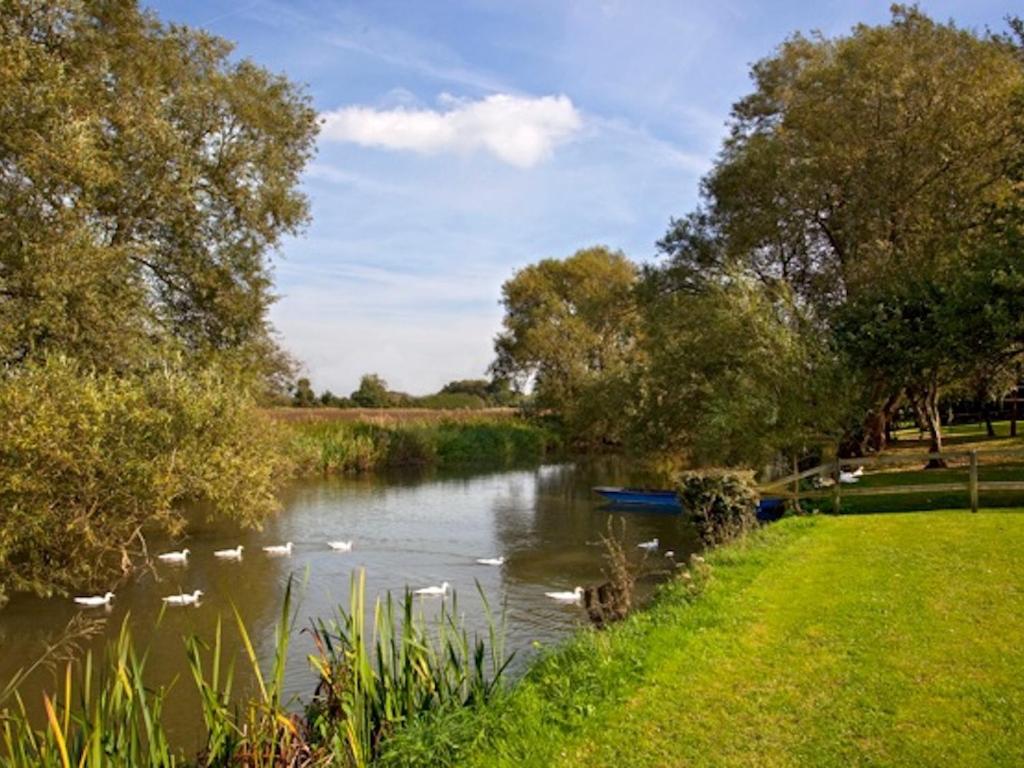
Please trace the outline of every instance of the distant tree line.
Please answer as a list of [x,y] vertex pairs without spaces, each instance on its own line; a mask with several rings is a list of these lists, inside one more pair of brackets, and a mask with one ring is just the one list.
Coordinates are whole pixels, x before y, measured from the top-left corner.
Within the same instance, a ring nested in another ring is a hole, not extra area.
[[378,408],[480,409],[494,407],[510,407],[522,405],[526,400],[522,394],[514,391],[508,381],[497,378],[456,380],[445,385],[436,393],[424,396],[415,396],[402,392],[390,390],[385,380],[377,374],[369,373],[361,377],[359,387],[347,397],[338,396],[325,389],[320,395],[316,394],[309,379],[304,377],[297,379],[290,389],[291,395],[290,404],[295,407]]
[[563,260],[547,259],[520,271],[503,287],[504,327],[496,342],[495,373],[533,388],[539,406],[556,412],[577,443],[629,445],[639,450],[682,453],[700,462],[757,464],[781,455],[798,456],[829,444],[852,456],[883,449],[896,419],[910,414],[929,435],[933,450],[942,449],[942,403],[968,397],[987,409],[1017,389],[1024,343],[1024,23],[1011,18],[1008,33],[980,33],[933,21],[916,7],[894,6],[890,24],[859,25],[843,37],[794,35],[752,69],[754,91],[735,104],[719,157],[701,184],[701,204],[673,222],[657,246],[660,259],[643,267],[606,248],[589,248]]

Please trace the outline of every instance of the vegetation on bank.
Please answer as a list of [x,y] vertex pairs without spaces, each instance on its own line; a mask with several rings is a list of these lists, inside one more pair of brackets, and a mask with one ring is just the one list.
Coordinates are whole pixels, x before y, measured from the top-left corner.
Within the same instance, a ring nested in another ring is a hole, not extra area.
[[44,595],[94,587],[104,590],[145,554],[145,535],[158,531],[176,534],[184,528],[183,505],[200,501],[210,514],[253,525],[278,508],[275,492],[280,474],[287,471],[287,459],[278,452],[266,420],[230,373],[167,367],[132,377],[97,372],[67,359],[57,358],[22,368],[0,387],[0,592],[29,591]]
[[1018,673],[1024,658],[1019,641],[1024,613],[1019,554],[1024,544],[1024,513],[948,513],[878,516],[790,518],[707,555],[707,564],[694,567],[692,580],[676,580],[664,587],[653,606],[605,633],[584,632],[534,665],[514,692],[482,710],[448,713],[412,724],[390,741],[380,764],[390,766],[484,766],[819,765],[1015,765],[1024,760],[1024,735],[1018,714],[1024,702],[1024,685]]
[[539,461],[559,450],[558,435],[544,427],[520,420],[464,420],[419,421],[381,423],[342,421],[311,421],[291,422],[282,426],[285,452],[298,474],[319,474],[349,473],[400,467],[445,467],[475,465],[502,466]]
[[[9,768],[170,768],[174,766],[244,766],[248,768],[272,768],[283,765],[358,768],[371,764],[395,732],[430,713],[485,706],[497,693],[509,660],[502,645],[503,628],[484,601],[490,630],[486,637],[470,636],[463,627],[454,595],[450,606],[442,605],[435,629],[427,626],[410,592],[397,602],[389,595],[376,601],[371,626],[366,627],[365,580],[362,573],[352,579],[349,607],[339,607],[336,617],[314,621],[308,629],[316,649],[308,661],[320,680],[311,698],[301,701],[285,692],[284,683],[288,649],[296,630],[291,603],[292,583],[286,590],[269,666],[259,659],[247,629],[236,613],[235,622],[256,687],[239,693],[234,688],[233,653],[225,644],[219,621],[211,644],[193,636],[183,642],[206,733],[198,754],[187,754],[171,745],[161,720],[162,707],[174,686],[154,689],[145,681],[148,653],[135,647],[127,615],[104,657],[94,664],[91,650],[80,665],[71,661],[61,668],[55,689],[44,695],[45,720],[38,726],[17,691],[17,679],[0,690],[0,767]],[[42,659],[40,663],[55,666],[56,659]],[[66,648],[50,649],[60,655]]]
[[179,531],[181,503],[202,500],[211,512],[252,524],[276,507],[271,480],[279,475],[279,459],[254,403],[292,377],[290,361],[278,346],[266,316],[273,299],[269,254],[304,227],[309,208],[298,181],[314,147],[318,119],[305,90],[231,53],[230,43],[200,30],[164,23],[136,3],[12,0],[0,15],[0,249],[0,592],[23,588],[41,594],[109,585],[130,570],[147,531]]

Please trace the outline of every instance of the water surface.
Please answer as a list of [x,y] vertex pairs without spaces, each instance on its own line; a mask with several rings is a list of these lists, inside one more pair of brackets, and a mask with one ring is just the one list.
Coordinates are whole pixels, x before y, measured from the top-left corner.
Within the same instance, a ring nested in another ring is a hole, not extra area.
[[[165,724],[183,747],[199,740],[196,699],[186,664],[182,637],[193,634],[209,639],[220,616],[230,648],[240,654],[237,636],[230,628],[232,605],[237,606],[265,663],[269,661],[288,577],[296,579],[297,627],[307,626],[311,617],[329,617],[339,603],[347,605],[350,579],[356,569],[366,569],[367,602],[389,590],[394,593],[449,581],[458,595],[458,610],[471,630],[486,631],[483,607],[475,586],[478,582],[491,605],[507,610],[507,648],[518,652],[514,670],[521,670],[538,648],[556,643],[586,621],[581,609],[552,602],[543,592],[602,582],[603,550],[599,539],[611,521],[625,520],[629,550],[640,556],[636,543],[656,537],[681,560],[698,547],[694,533],[676,514],[613,511],[591,492],[591,486],[643,481],[630,467],[611,461],[582,465],[564,464],[509,471],[466,473],[409,473],[298,482],[282,492],[284,509],[260,531],[240,531],[231,525],[197,522],[181,542],[151,542],[155,551],[186,545],[192,553],[187,566],[161,565],[118,589],[113,609],[87,612],[108,621],[103,633],[91,645],[100,650],[127,615],[139,647],[149,647],[149,670],[154,685],[173,685],[165,710]],[[69,600],[16,597],[0,613],[0,689],[16,670],[33,660],[79,610]],[[289,651],[288,692],[307,699],[316,684],[305,659],[312,649],[308,636],[297,633]],[[206,592],[200,607],[162,610],[161,596],[196,589]],[[50,673],[39,673],[23,689],[31,706],[53,682]],[[646,559],[654,577],[640,586],[643,592],[668,572],[669,562],[661,552]],[[211,552],[241,544],[246,548],[241,562],[217,561]],[[270,557],[261,551],[262,545],[294,542],[291,557]],[[354,540],[352,553],[330,551],[326,540]],[[239,654],[236,663],[240,688],[252,685]],[[477,565],[475,558],[505,556],[503,567]],[[427,619],[437,611],[438,598],[421,600]]]

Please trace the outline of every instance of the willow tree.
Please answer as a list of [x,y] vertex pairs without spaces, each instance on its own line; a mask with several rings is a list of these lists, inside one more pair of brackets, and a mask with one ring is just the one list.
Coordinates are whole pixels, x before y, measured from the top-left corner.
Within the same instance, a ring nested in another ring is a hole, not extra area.
[[629,408],[631,365],[636,348],[637,320],[633,292],[638,274],[637,267],[620,252],[601,246],[581,250],[566,259],[544,259],[521,270],[503,285],[504,327],[495,342],[497,356],[491,370],[496,376],[516,383],[520,389],[532,386],[538,408],[556,413],[564,422],[571,438],[584,443],[619,442],[625,421],[623,410]]
[[0,210],[0,363],[5,369],[58,352],[100,369],[131,370],[173,352],[198,361],[225,356],[245,367],[272,368],[278,360],[265,314],[273,298],[268,257],[286,235],[297,231],[307,220],[308,204],[298,188],[299,174],[313,150],[317,119],[305,92],[247,60],[232,60],[230,43],[198,30],[163,24],[132,2],[109,0],[10,0],[0,14]]
[[[914,295],[941,294],[949,277],[968,266],[967,260],[1021,193],[1012,173],[1024,145],[1024,72],[1018,46],[1008,37],[977,33],[933,21],[915,7],[894,6],[891,23],[878,26],[858,25],[845,37],[793,36],[753,68],[754,91],[733,107],[731,130],[716,165],[703,183],[704,208],[674,224],[662,244],[671,261],[666,270],[678,284],[692,287],[737,272],[772,286],[781,282],[798,298],[803,312],[815,318],[821,334],[829,334],[835,318],[848,303],[885,298],[887,287],[913,288]],[[935,364],[918,370],[910,390],[921,393],[936,448],[941,447],[936,397],[950,367],[934,349],[917,349],[912,357]],[[863,371],[872,411],[884,414],[902,394],[907,361],[896,360],[896,372],[870,364]],[[916,337],[921,346],[940,347],[950,342],[938,333]],[[885,420],[869,418],[876,428]]]
[[95,585],[109,588],[144,549],[143,531],[181,532],[183,500],[199,501],[211,514],[253,524],[277,506],[274,483],[281,475],[268,427],[253,406],[253,396],[283,365],[266,318],[272,295],[269,256],[285,236],[303,227],[309,206],[298,188],[299,175],[313,149],[317,118],[304,91],[246,60],[233,60],[229,43],[200,31],[161,23],[130,0],[5,0],[0,6],[0,435],[0,591],[30,589],[43,594]]

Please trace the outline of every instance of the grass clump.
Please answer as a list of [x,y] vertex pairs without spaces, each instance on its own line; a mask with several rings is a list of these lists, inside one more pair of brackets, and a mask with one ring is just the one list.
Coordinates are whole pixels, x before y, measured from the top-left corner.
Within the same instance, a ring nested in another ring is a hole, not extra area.
[[504,654],[501,628],[495,622],[484,599],[490,628],[489,645],[482,637],[471,639],[459,623],[457,602],[441,607],[436,638],[432,638],[422,620],[415,615],[412,596],[408,593],[397,607],[390,594],[375,603],[372,634],[367,634],[364,619],[365,572],[353,578],[350,609],[331,620],[314,621],[311,631],[318,653],[310,659],[320,679],[316,695],[307,710],[308,723],[318,742],[343,765],[367,766],[386,748],[387,739],[406,725],[431,714],[484,705],[497,694],[502,676],[512,657]]
[[334,619],[315,621],[310,629],[317,651],[309,660],[320,681],[309,703],[285,695],[286,658],[295,627],[291,580],[286,589],[269,669],[264,673],[249,634],[237,611],[233,618],[255,684],[254,692],[239,696],[234,690],[234,670],[219,621],[211,644],[190,636],[184,643],[192,679],[197,689],[206,736],[203,747],[192,757],[172,747],[160,719],[168,688],[151,689],[146,682],[147,653],[135,650],[127,615],[103,662],[95,664],[90,650],[81,665],[68,661],[56,693],[44,695],[45,723],[36,724],[14,685],[0,689],[0,768],[172,768],[176,766],[237,766],[241,768],[277,768],[281,766],[333,766],[351,768],[369,765],[402,729],[428,715],[485,706],[496,697],[511,656],[504,654],[504,621],[496,621],[484,599],[489,628],[487,637],[469,636],[458,616],[457,602],[442,607],[434,634],[414,608],[414,597],[407,592],[398,603],[389,594],[376,602],[370,633],[365,628],[365,577],[362,572],[352,580],[349,610],[340,607]]

